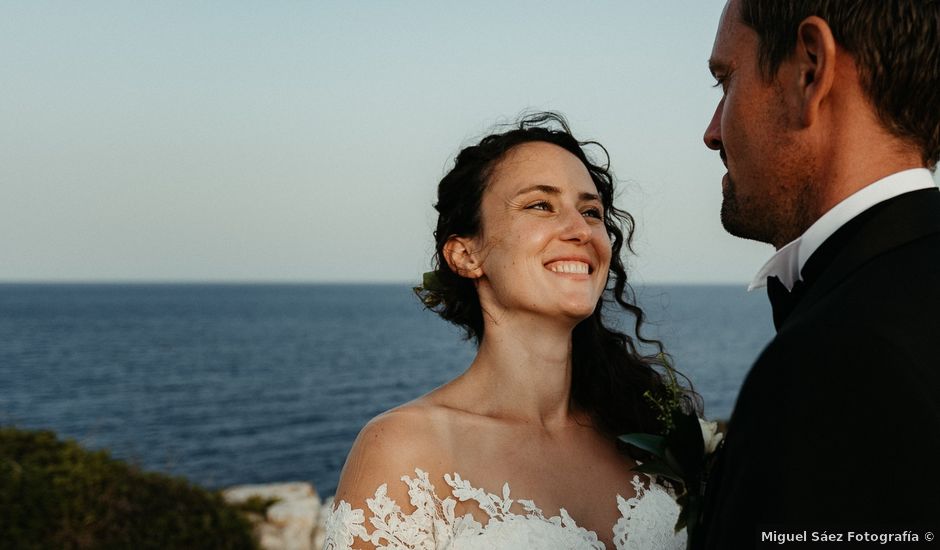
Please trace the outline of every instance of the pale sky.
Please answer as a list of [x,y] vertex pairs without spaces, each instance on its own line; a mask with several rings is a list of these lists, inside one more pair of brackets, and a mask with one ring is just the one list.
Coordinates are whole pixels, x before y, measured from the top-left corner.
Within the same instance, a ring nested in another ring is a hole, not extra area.
[[556,2],[168,2],[51,2],[31,0],[4,3],[0,10],[0,281],[169,281],[416,282],[430,264],[436,185],[459,149],[527,109],[551,109],[565,113],[579,139],[597,139],[608,148],[621,189],[618,204],[637,217],[636,257],[629,259],[634,283],[746,283],[772,252],[771,247],[727,236],[719,221],[721,161],[700,139],[720,96],[705,66],[724,0]]

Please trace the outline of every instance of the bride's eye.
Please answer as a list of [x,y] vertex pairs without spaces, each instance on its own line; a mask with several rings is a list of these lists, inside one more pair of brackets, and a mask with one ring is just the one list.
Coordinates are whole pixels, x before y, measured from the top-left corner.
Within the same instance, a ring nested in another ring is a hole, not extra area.
[[592,217],[598,219],[604,219],[600,209],[595,207],[592,207],[582,212],[582,216],[583,215],[587,217]]
[[552,211],[551,204],[545,201],[538,201],[527,206],[526,209],[530,209],[548,211]]

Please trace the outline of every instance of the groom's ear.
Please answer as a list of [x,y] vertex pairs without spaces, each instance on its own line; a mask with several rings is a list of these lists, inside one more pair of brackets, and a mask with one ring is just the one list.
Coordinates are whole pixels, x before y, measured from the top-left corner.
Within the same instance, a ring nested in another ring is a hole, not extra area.
[[818,118],[821,106],[829,94],[836,76],[836,43],[831,29],[825,20],[816,16],[810,16],[801,22],[797,32],[797,41],[793,57],[796,73],[791,85],[795,86],[797,93],[797,99],[800,109],[800,119],[804,127],[812,126]]
[[443,249],[445,258],[451,270],[461,276],[466,278],[477,279],[483,275],[482,264],[478,257],[476,243],[476,239],[469,237],[464,237],[453,235],[448,238]]

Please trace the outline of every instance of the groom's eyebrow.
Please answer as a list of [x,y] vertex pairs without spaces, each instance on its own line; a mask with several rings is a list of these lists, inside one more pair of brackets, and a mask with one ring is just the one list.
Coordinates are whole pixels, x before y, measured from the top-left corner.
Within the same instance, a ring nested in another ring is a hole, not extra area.
[[[535,191],[540,191],[552,195],[561,195],[561,190],[554,186],[541,184],[539,185],[534,185],[523,189],[516,193],[516,197]],[[579,198],[585,201],[589,201],[593,200],[598,201],[602,201],[598,194],[584,192],[579,194]]]

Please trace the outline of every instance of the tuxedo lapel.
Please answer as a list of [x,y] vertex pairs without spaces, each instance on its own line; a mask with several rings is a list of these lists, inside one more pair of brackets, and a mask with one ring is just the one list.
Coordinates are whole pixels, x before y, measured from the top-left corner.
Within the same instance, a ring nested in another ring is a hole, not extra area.
[[811,256],[802,272],[805,283],[803,295],[778,327],[780,331],[788,324],[797,319],[830,291],[875,257],[908,243],[931,234],[940,233],[940,190],[933,188],[904,194],[879,204],[864,212],[838,230]]

